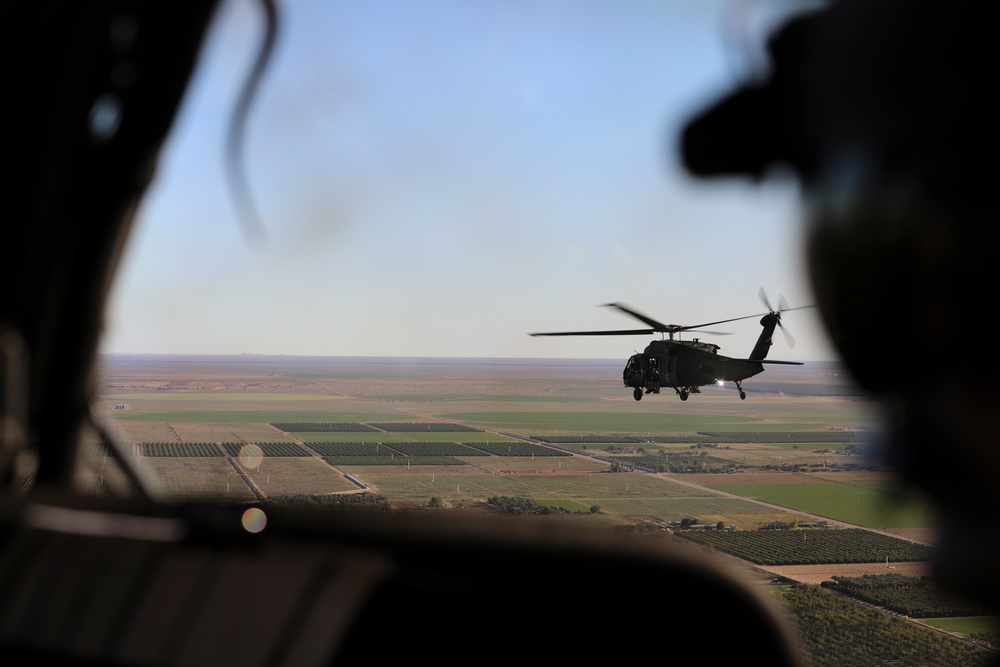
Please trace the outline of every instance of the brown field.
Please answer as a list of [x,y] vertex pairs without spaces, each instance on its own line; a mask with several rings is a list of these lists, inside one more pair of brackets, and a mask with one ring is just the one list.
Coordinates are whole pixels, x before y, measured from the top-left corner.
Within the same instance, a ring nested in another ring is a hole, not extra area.
[[275,458],[265,458],[258,469],[243,469],[246,475],[250,478],[265,497],[301,494],[325,494],[359,490],[358,486],[347,480],[342,473],[318,458],[307,457],[297,458]]
[[843,472],[825,472],[815,473],[815,476],[828,481],[847,483],[858,482],[888,482],[895,481],[896,477],[892,472],[885,470],[880,471],[865,471]]
[[707,486],[718,484],[785,484],[789,483],[802,484],[822,484],[828,481],[820,479],[820,475],[788,472],[750,472],[748,473],[720,474],[698,474],[684,475],[684,480],[700,485]]
[[139,459],[140,467],[146,469],[161,485],[166,501],[179,501],[200,498],[241,502],[254,500],[255,496],[240,479],[228,460],[221,458],[147,458],[143,457]]
[[533,459],[522,457],[471,457],[463,459],[479,470],[503,473],[519,473],[530,472],[564,476],[582,472],[588,473],[607,470],[609,464],[584,456],[574,456],[570,457],[537,457]]
[[763,466],[771,464],[788,465],[808,465],[818,463],[828,464],[847,463],[853,462],[851,458],[843,454],[832,452],[815,451],[806,449],[792,450],[768,445],[759,444],[755,445],[732,445],[726,456],[745,465],[754,466]]
[[931,575],[930,564],[921,562],[907,563],[890,563],[889,568],[883,563],[820,565],[803,565],[768,567],[757,566],[762,569],[776,575],[785,577],[801,583],[818,584],[824,581],[830,581],[835,576],[847,576],[854,577],[869,574],[876,574],[897,573],[913,577],[922,577]]
[[886,529],[885,532],[910,540],[929,545],[937,544],[939,540],[939,532],[936,528],[930,527],[925,528],[894,528]]

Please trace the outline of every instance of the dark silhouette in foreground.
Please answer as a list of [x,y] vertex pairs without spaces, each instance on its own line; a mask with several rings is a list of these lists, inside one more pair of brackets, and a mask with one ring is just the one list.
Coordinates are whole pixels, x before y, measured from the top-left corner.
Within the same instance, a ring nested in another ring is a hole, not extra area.
[[890,436],[886,452],[908,481],[928,491],[942,512],[938,571],[942,580],[955,590],[1000,612],[1000,533],[993,524],[1000,513],[1000,455],[993,416],[1000,401],[997,381],[1000,357],[964,336],[983,336],[994,329],[993,289],[996,285],[997,157],[1000,153],[995,85],[1000,49],[988,7],[973,3],[900,0],[847,1],[789,21],[771,40],[772,71],[767,80],[743,86],[695,118],[683,133],[683,158],[694,175],[762,177],[775,165],[791,166],[802,182],[805,197],[809,269],[821,314],[834,345],[860,384],[881,399]]

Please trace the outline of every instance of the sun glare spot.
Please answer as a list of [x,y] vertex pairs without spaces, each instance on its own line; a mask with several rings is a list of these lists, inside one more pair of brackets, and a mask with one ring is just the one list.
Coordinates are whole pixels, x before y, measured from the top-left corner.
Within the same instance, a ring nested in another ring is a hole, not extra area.
[[242,524],[244,529],[250,533],[260,533],[266,527],[267,519],[266,514],[259,508],[249,508],[242,514]]
[[252,444],[246,444],[240,448],[238,457],[242,465],[246,468],[258,468],[262,462],[263,456],[263,451],[258,445]]

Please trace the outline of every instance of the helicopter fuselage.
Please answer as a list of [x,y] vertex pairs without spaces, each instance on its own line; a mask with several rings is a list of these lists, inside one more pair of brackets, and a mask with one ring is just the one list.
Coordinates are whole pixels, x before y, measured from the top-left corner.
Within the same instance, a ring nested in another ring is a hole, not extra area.
[[726,381],[738,382],[762,372],[765,368],[759,361],[736,359],[717,354],[719,346],[698,341],[653,340],[642,353],[633,355],[628,361],[623,372],[624,385],[633,388],[639,392],[656,393],[663,387],[673,388],[684,398],[691,393],[699,393],[700,386]]
[[[776,327],[781,326],[781,312],[788,307],[758,315],[746,316],[687,326],[663,324],[620,303],[605,304],[647,324],[649,329],[553,332],[529,334],[533,336],[578,336],[639,335],[657,332],[670,337],[652,341],[643,352],[630,357],[623,371],[624,385],[633,389],[633,397],[638,402],[644,394],[659,393],[662,387],[673,388],[681,399],[686,401],[691,393],[700,393],[700,386],[728,381],[735,383],[741,400],[747,396],[741,385],[743,380],[763,372],[765,363],[800,365],[802,362],[767,360],[766,356],[772,344],[772,337]],[[719,333],[705,330],[704,327],[760,316],[762,330],[748,358],[742,359],[718,355],[719,346],[696,339],[688,341],[678,339],[682,332]],[[770,306],[762,287],[759,295],[766,305]]]

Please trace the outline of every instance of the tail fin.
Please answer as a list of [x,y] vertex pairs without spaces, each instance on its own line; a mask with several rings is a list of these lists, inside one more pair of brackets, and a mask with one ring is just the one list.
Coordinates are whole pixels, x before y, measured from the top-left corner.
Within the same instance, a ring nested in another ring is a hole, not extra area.
[[780,320],[780,314],[772,312],[763,316],[760,322],[763,329],[757,341],[755,346],[749,356],[750,360],[764,360],[772,344],[772,338],[774,331]]

